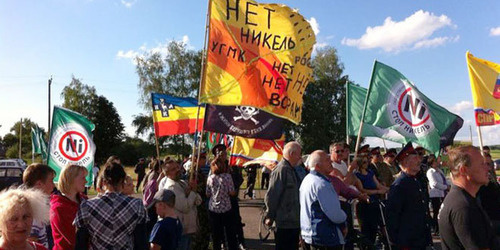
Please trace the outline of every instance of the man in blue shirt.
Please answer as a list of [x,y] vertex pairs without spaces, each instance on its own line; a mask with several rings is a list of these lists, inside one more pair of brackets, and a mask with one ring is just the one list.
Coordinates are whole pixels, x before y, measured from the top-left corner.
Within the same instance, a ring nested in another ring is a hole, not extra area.
[[301,234],[306,244],[306,249],[341,249],[344,242],[344,236],[347,232],[345,224],[346,218],[346,214],[342,211],[338,197],[333,187],[326,177],[332,170],[331,162],[327,154],[321,150],[317,150],[311,154],[309,164],[310,172],[304,179],[300,187],[300,216]]

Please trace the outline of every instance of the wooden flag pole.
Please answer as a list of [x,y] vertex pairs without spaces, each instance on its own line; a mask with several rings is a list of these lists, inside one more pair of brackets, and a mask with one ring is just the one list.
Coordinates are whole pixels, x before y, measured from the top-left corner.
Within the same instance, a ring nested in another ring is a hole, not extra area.
[[[206,60],[208,51],[207,48],[208,38],[208,34],[210,23],[211,6],[212,0],[208,0],[207,13],[205,24],[205,31],[201,64],[200,81],[198,93],[198,103],[200,102],[201,93],[201,89],[205,79]],[[196,138],[198,131],[198,127],[199,117],[201,106],[198,104],[198,109],[197,113],[195,139],[193,142],[193,147],[191,160],[192,164],[191,167],[197,169],[198,164],[194,162],[194,158],[196,151],[196,142],[198,141],[198,147],[199,149],[201,146],[202,133],[199,141]],[[192,179],[193,175],[192,173],[189,178]],[[201,132],[203,132],[203,128]]]
[[18,153],[19,159],[22,159],[22,133],[23,119],[21,118],[20,122],[20,126],[19,130],[20,128],[19,137],[19,151]]
[[478,135],[479,139],[479,143],[481,154],[482,155],[484,156],[483,149],[483,144],[482,135],[480,127],[481,126],[477,126]]
[[470,129],[470,134],[471,146],[473,143],[472,129],[472,128],[471,124],[469,127]]
[[385,141],[385,139],[381,138],[382,139],[385,151],[387,154],[387,147]]
[[374,63],[370,80],[369,86],[366,97],[365,96],[365,101],[363,109],[362,118],[361,116],[360,126],[356,143],[355,154],[355,158],[358,154],[359,146],[361,139],[361,134],[364,123],[364,121],[366,110],[366,105],[368,101],[371,90],[372,82],[375,71],[375,67],[377,62],[375,59]]

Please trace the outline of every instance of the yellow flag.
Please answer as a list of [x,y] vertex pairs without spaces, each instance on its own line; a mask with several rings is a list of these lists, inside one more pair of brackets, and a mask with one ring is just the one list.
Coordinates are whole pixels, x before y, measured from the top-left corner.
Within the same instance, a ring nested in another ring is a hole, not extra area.
[[472,93],[476,122],[477,126],[484,126],[500,124],[500,65],[486,60],[474,57],[471,53],[467,52],[466,56]]
[[231,152],[230,165],[238,165],[240,166],[249,161],[255,162],[268,163],[274,162],[276,163],[282,159],[283,152],[282,152],[284,145],[285,139],[284,135],[279,139],[275,140],[271,140],[250,138],[246,138],[238,136],[235,136]]
[[203,81],[201,85],[200,102],[221,105],[231,105],[254,106],[296,123],[300,122],[303,102],[302,96],[308,84],[312,79],[311,55],[315,39],[314,33],[308,21],[295,10],[280,4],[260,4],[251,0],[212,0],[210,6],[210,16],[209,39],[207,47],[208,55]]

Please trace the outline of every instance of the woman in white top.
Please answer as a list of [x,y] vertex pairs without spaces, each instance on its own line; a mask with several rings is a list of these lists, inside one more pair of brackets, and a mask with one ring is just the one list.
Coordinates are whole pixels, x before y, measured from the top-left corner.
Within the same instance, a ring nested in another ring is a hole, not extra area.
[[429,181],[429,196],[431,201],[433,214],[432,221],[433,223],[434,233],[437,234],[439,233],[438,222],[437,218],[441,204],[446,194],[449,189],[449,186],[447,182],[444,174],[440,167],[440,157],[437,158],[433,155],[429,155],[428,160],[428,165],[432,167],[427,170],[426,175]]

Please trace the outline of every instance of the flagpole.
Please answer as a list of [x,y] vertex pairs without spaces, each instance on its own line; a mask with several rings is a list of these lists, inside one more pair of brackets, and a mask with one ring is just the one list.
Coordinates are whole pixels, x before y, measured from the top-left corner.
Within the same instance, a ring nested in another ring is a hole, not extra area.
[[[207,47],[208,38],[208,34],[210,23],[211,6],[212,0],[209,0],[208,3],[207,10],[207,14],[205,22],[205,31],[203,47],[203,51],[201,60],[201,64],[200,81],[198,93],[198,109],[197,113],[195,138],[196,138],[198,131],[198,127],[199,117],[201,106],[199,105],[200,101],[202,83],[203,85],[205,78],[206,60],[208,52]],[[194,159],[196,147],[196,142],[199,141],[195,139],[193,142],[192,158],[191,159],[192,165],[191,167],[195,166]],[[201,146],[201,144],[202,134],[200,137],[200,142],[198,142],[198,148],[202,147]],[[192,176],[189,177],[192,178]]]
[[[350,143],[349,132],[349,82],[347,79],[346,84],[346,106],[345,104],[346,112],[346,143],[349,148],[350,148],[349,141]],[[347,165],[350,165],[350,156],[348,156],[347,161]]]
[[473,142],[472,130],[472,127],[473,126],[469,125],[470,130],[470,134],[471,146]]
[[385,151],[387,154],[387,147],[385,141],[385,139],[381,138],[382,139]]
[[375,59],[374,63],[370,80],[369,86],[365,99],[364,108],[363,106],[363,111],[360,123],[360,127],[358,133],[355,150],[355,158],[358,154],[359,146],[361,140],[361,136],[362,130],[364,123],[364,119],[366,111],[366,105],[368,101],[372,86],[372,82],[375,71],[375,67],[377,62]]
[[478,135],[479,139],[479,143],[481,154],[482,155],[484,156],[483,149],[483,142],[482,135],[481,131],[480,126],[477,126]]

